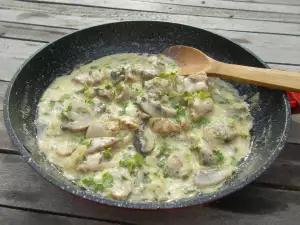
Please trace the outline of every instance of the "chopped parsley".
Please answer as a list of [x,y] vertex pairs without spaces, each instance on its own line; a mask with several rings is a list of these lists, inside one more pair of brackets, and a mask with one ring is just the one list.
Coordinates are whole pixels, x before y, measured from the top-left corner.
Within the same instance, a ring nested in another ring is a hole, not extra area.
[[215,155],[217,156],[218,160],[220,160],[220,161],[224,159],[224,158],[223,154],[219,151],[215,151]]
[[244,139],[247,139],[249,135],[247,134],[240,134],[240,137]]
[[72,106],[73,105],[69,104],[66,109],[62,110],[60,114],[60,117],[62,121],[71,121],[73,120],[69,118],[67,114],[68,112],[72,110]]
[[128,169],[129,173],[133,173],[136,168],[142,167],[144,159],[142,155],[138,153],[136,153],[133,157],[131,156],[124,157],[121,161],[120,159],[119,165]]
[[55,100],[50,100],[48,104],[49,104],[50,107],[54,107],[54,106],[56,102]]
[[165,78],[173,80],[177,78],[176,77],[177,73],[175,72],[163,72],[159,73],[159,75],[160,78]]
[[183,98],[188,104],[189,105],[193,102],[195,98],[197,98],[203,100],[211,97],[211,94],[207,92],[202,91],[198,91],[192,92],[190,93],[185,91],[183,94]]
[[128,102],[121,102],[120,105],[121,103],[122,110],[119,111],[118,114],[120,116],[126,115],[126,110],[128,106]]
[[84,145],[88,148],[92,146],[92,140],[87,139],[85,140],[84,140],[79,144]]
[[113,153],[111,152],[111,148],[106,148],[103,152],[103,157],[108,160],[112,158],[113,157]]
[[88,99],[84,101],[85,103],[89,104],[93,104],[94,103],[93,100]]
[[106,172],[104,174],[103,172],[102,179],[102,183],[104,188],[111,188],[113,186],[114,182],[114,178],[110,173]]
[[97,192],[99,191],[103,191],[105,188],[109,188],[113,187],[114,182],[114,178],[110,173],[106,172],[102,174],[101,183],[96,183],[92,177],[89,177],[81,180],[82,183],[87,186],[91,188]]

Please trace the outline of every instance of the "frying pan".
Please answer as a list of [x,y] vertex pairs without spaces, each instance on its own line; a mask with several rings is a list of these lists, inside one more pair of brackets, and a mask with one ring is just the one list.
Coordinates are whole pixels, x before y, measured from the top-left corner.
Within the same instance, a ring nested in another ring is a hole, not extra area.
[[[233,83],[241,95],[247,95],[250,103],[251,113],[254,119],[251,142],[251,153],[245,161],[240,164],[238,170],[233,177],[224,184],[216,193],[200,194],[190,198],[167,202],[132,202],[124,200],[114,200],[103,197],[81,188],[71,181],[66,180],[58,170],[46,160],[44,155],[39,152],[36,141],[36,129],[34,123],[38,103],[44,91],[55,78],[63,74],[70,73],[74,68],[106,55],[129,52],[146,53],[158,53],[172,45],[185,45],[195,47],[211,57],[223,62],[238,64],[263,68],[268,66],[254,54],[228,39],[204,30],[184,25],[162,22],[138,21],[128,21],[97,26],[81,30],[65,36],[41,49],[33,56],[25,62],[21,68],[17,71],[9,85],[6,94],[4,104],[4,114],[5,126],[12,141],[23,157],[40,175],[58,187],[83,198],[108,205],[129,208],[146,209],[177,208],[206,203],[218,199],[235,191],[250,183],[266,170],[284,147],[291,119],[290,107],[285,92],[239,83]],[[253,105],[249,99],[259,91],[260,101]]]

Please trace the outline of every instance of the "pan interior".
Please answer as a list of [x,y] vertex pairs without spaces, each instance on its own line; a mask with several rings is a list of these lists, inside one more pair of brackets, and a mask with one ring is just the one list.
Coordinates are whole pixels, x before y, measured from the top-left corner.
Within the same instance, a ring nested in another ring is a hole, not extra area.
[[211,57],[223,62],[259,67],[265,67],[264,63],[254,55],[233,42],[214,34],[197,28],[176,24],[160,22],[123,22],[119,23],[103,25],[86,29],[66,36],[42,49],[26,63],[16,74],[7,92],[5,106],[5,124],[14,143],[20,150],[25,160],[29,162],[41,175],[58,186],[80,196],[102,203],[124,207],[137,208],[172,208],[201,203],[216,199],[240,188],[252,181],[264,171],[276,157],[283,148],[290,122],[290,109],[284,92],[246,84],[232,83],[239,91],[241,95],[248,95],[248,100],[258,92],[261,100],[256,104],[251,104],[251,113],[254,119],[254,125],[252,130],[251,153],[245,162],[241,164],[239,169],[235,176],[230,180],[216,193],[201,195],[188,199],[164,203],[134,203],[118,200],[110,200],[81,189],[76,185],[64,178],[54,166],[50,164],[38,150],[36,143],[36,131],[34,121],[38,102],[44,91],[57,76],[69,73],[77,66],[82,65],[98,58],[111,54],[132,52],[137,53],[158,53],[170,46],[179,44],[191,46],[199,49]]

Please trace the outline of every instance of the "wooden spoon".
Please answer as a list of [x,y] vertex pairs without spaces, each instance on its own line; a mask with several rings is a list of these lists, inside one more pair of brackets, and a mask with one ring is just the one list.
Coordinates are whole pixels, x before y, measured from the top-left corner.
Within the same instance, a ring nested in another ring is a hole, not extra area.
[[279,89],[290,91],[300,92],[300,72],[292,72],[270,69],[266,69],[230,64],[223,63],[213,59],[206,55],[202,52],[197,49],[191,47],[180,45],[170,47],[163,52],[163,54],[174,59],[178,65],[181,69],[179,73],[182,75],[188,75],[199,72],[204,71],[209,75],[216,76],[222,78],[253,84],[270,88],[274,88]]

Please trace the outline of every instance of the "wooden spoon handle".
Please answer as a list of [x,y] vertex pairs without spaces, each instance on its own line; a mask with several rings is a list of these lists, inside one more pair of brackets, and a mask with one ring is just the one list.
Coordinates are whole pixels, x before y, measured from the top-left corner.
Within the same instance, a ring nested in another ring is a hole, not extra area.
[[222,63],[223,62],[214,62],[212,67],[206,73],[222,78],[249,83],[270,88],[274,88],[283,90],[290,91],[300,92],[300,72],[292,72],[270,69],[265,69],[238,65]]

